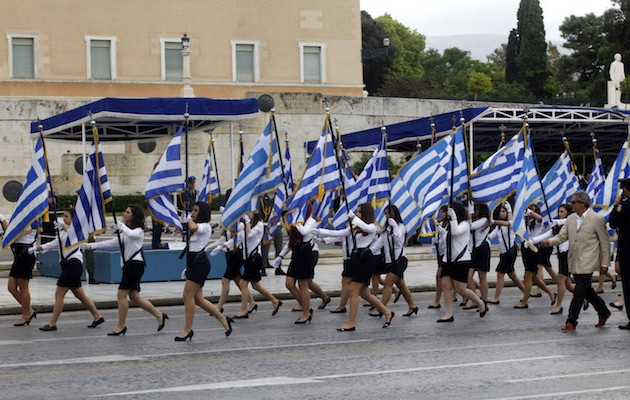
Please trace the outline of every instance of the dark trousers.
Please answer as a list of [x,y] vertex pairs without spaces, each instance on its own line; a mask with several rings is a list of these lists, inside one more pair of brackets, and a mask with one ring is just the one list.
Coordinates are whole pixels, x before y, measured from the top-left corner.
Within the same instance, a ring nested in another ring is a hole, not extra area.
[[630,261],[625,262],[620,260],[620,270],[622,279],[622,283],[624,300],[625,307],[628,319],[630,320]]
[[152,228],[152,249],[160,249],[162,248],[161,243],[162,227],[163,228],[162,224],[155,221],[153,221]]
[[592,287],[591,283],[592,273],[590,274],[572,274],[575,282],[575,288],[572,301],[571,302],[567,322],[576,325],[581,308],[585,299],[590,303],[591,303],[599,315],[605,315],[608,311],[605,302],[600,298]]

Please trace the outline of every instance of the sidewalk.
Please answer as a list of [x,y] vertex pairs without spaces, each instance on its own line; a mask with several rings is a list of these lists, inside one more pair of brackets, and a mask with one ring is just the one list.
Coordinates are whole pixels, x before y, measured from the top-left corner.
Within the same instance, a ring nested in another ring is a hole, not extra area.
[[[412,291],[435,291],[436,256],[429,254],[430,246],[418,246],[405,248],[409,261],[409,265],[405,273],[405,281]],[[341,251],[337,248],[331,247],[320,250],[320,259],[315,271],[315,280],[328,295],[338,297],[340,293]],[[184,281],[141,283],[142,295],[157,305],[183,305],[182,294]],[[30,281],[30,287],[32,305],[37,311],[48,312],[52,310],[57,278],[37,276]],[[104,284],[92,285],[84,283],[83,288],[96,304],[99,309],[117,308],[116,299],[117,284]],[[285,276],[274,276],[274,269],[267,269],[267,276],[262,278],[261,284],[277,297],[284,299],[292,298],[285,286]],[[7,279],[3,277],[0,281],[0,314],[14,314],[22,311],[15,300],[7,290]],[[216,304],[221,290],[221,280],[207,280],[204,287],[204,295]],[[80,302],[69,292],[65,299],[65,309],[84,309]],[[493,253],[488,281],[492,288],[496,283],[496,275],[494,269],[498,263],[498,255]],[[232,282],[229,301],[240,301],[240,292]],[[523,265],[519,256],[515,266],[518,276],[523,277]],[[288,264],[288,259],[283,264],[283,268],[286,272]],[[507,277],[506,287],[513,283]],[[552,264],[556,262],[555,256],[552,256]],[[257,292],[251,291],[258,300]]]

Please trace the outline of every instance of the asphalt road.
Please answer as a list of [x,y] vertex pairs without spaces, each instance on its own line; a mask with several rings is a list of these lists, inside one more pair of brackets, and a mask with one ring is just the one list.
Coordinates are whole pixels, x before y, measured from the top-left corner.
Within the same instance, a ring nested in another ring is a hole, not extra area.
[[[548,298],[532,299],[528,310],[511,309],[519,296],[518,290],[507,288],[499,306],[492,306],[483,320],[476,311],[465,311],[456,306],[454,323],[436,324],[442,311],[426,309],[435,294],[431,292],[413,294],[421,311],[410,319],[401,316],[407,309],[403,301],[391,306],[396,313],[390,328],[382,329],[383,319],[367,317],[367,308],[360,308],[356,332],[340,333],[334,329],[344,322],[345,314],[331,314],[326,310],[315,310],[313,324],[295,325],[298,314],[289,311],[296,303],[287,300],[277,316],[271,317],[271,304],[260,302],[259,311],[246,320],[237,320],[232,337],[226,338],[219,323],[199,309],[196,315],[193,340],[183,343],[172,341],[183,325],[183,306],[163,308],[170,316],[164,331],[158,333],[156,319],[139,309],[131,309],[127,322],[128,331],[125,336],[109,337],[105,335],[115,326],[116,310],[104,310],[106,323],[95,329],[86,328],[91,319],[87,311],[64,312],[59,320],[57,332],[40,332],[37,328],[48,322],[49,314],[39,314],[30,327],[13,327],[16,316],[0,316],[0,399],[78,399],[106,397],[136,399],[465,399],[626,399],[630,398],[630,333],[617,329],[617,325],[627,322],[625,314],[615,310],[607,326],[601,329],[594,327],[597,317],[592,307],[581,314],[577,332],[567,334],[560,331],[567,315],[550,316]],[[236,312],[237,304],[227,304],[226,315]],[[606,302],[613,301],[614,294],[607,294]]]

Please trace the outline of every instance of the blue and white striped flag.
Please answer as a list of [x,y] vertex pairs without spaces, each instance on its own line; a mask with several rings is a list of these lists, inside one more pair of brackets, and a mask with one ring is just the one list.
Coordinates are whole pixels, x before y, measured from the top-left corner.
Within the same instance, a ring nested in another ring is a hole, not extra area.
[[[410,234],[414,233],[420,225],[421,209],[411,195],[407,187],[399,175],[391,183],[391,196],[390,203],[394,205],[398,208],[407,231]],[[377,219],[383,227],[385,222],[385,217],[383,209],[380,209],[377,215]]]
[[178,130],[167,147],[151,176],[145,188],[145,194],[151,214],[159,221],[178,228],[183,233],[183,229],[177,211],[169,195],[178,191],[184,190],[184,179],[181,166],[181,136],[183,129],[183,125]]
[[536,163],[531,145],[531,140],[527,140],[525,148],[521,173],[518,182],[514,207],[514,230],[516,234],[526,239],[530,239],[527,234],[524,216],[528,206],[531,204],[542,204],[541,211],[544,220],[549,214],[544,202],[544,196],[541,183],[537,172]]
[[[435,217],[440,206],[447,204],[450,198],[455,198],[468,190],[468,168],[465,142],[462,128],[460,127],[456,132],[443,139],[446,145],[445,150],[433,171],[423,202],[421,204],[422,211],[421,218],[421,225],[422,227],[421,236],[432,236],[436,233]],[[450,192],[451,186],[451,179],[453,179],[453,190],[452,197]],[[453,170],[451,173],[451,162]]]
[[244,165],[243,169],[236,182],[233,189],[232,194],[228,200],[222,215],[222,219],[224,226],[230,226],[238,221],[238,220],[245,212],[256,210],[258,202],[258,196],[274,191],[278,185],[282,183],[283,172],[280,167],[279,151],[277,141],[272,133],[270,120],[253,149],[250,156]]
[[111,189],[107,176],[103,155],[99,145],[97,128],[93,126],[93,141],[88,158],[86,162],[86,170],[84,171],[82,185],[78,191],[77,200],[75,207],[75,213],[69,228],[65,246],[68,247],[88,240],[90,236],[105,232],[107,228],[105,218],[105,205],[112,201]]
[[201,183],[201,188],[198,197],[198,201],[203,202],[211,203],[213,199],[219,197],[220,193],[220,189],[215,169],[213,166],[213,139],[211,137],[207,155],[204,165]]
[[[550,214],[550,218],[556,218],[558,209],[560,205],[568,203],[574,194],[581,190],[578,179],[573,170],[571,158],[568,152],[564,151],[545,176],[542,181],[542,185],[544,189]],[[543,209],[544,201],[537,203],[541,209]]]
[[[336,191],[341,185],[335,152],[334,143],[331,133],[329,117],[327,115],[321,134],[317,144],[311,155],[309,162],[300,182],[297,186],[293,195],[288,201],[287,222],[290,225],[305,220],[304,210],[306,205],[312,200],[317,199],[320,205],[324,197],[327,192]],[[318,212],[313,206],[313,214]]]
[[[269,241],[274,237],[278,224],[281,219],[286,206],[285,200],[292,195],[294,186],[292,172],[290,152],[288,145],[285,150],[284,171],[284,184],[278,185],[274,199],[273,210],[268,222],[268,230],[264,231],[266,232],[265,240]],[[285,185],[288,192],[289,193],[285,193]]]
[[240,158],[238,171],[237,178],[241,174],[244,168],[245,155],[244,150],[244,145],[242,132],[241,132],[239,141],[240,151]]
[[618,180],[630,177],[630,152],[629,143],[626,139],[616,159],[605,180],[604,186],[596,194],[595,199],[592,199],[593,208],[601,215],[607,219],[611,207],[619,193],[619,185]]
[[[386,138],[384,134],[378,147],[374,151],[371,157],[366,164],[362,172],[352,185],[346,185],[346,191],[348,206],[350,210],[355,211],[359,205],[367,202],[371,202],[373,206],[390,199],[390,184],[386,146]],[[336,230],[344,228],[348,221],[346,206],[339,208],[334,216],[332,224]]]
[[605,181],[605,174],[603,165],[599,151],[597,147],[593,147],[594,159],[594,163],[590,179],[587,185],[586,191],[589,196],[593,201],[596,197],[598,192],[604,187]]
[[509,197],[517,188],[523,163],[524,149],[524,134],[522,130],[513,137],[501,148],[475,169],[471,175],[470,180],[470,185],[472,189],[472,196],[475,201],[488,203]]
[[47,189],[46,172],[46,162],[45,158],[42,138],[40,136],[37,140],[32,158],[32,162],[17,202],[15,210],[11,217],[3,238],[2,247],[5,248],[10,245],[20,237],[25,231],[30,230],[35,222],[47,212],[49,194]]

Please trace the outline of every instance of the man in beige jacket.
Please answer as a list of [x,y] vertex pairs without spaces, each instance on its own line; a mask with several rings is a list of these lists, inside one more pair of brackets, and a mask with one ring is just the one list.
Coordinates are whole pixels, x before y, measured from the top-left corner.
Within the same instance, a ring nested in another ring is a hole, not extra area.
[[590,208],[591,200],[586,192],[581,191],[574,194],[571,203],[574,213],[569,216],[565,224],[557,235],[542,242],[542,246],[556,246],[567,240],[569,241],[568,259],[569,271],[573,276],[576,284],[574,293],[565,327],[561,328],[565,332],[575,331],[580,310],[585,299],[593,305],[599,316],[597,327],[602,327],[611,314],[605,303],[597,294],[590,284],[593,272],[599,269],[601,274],[605,274],[610,262],[610,238],[606,228],[604,219],[598,215]]

